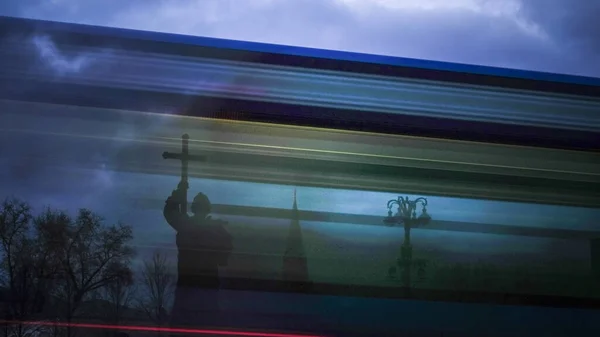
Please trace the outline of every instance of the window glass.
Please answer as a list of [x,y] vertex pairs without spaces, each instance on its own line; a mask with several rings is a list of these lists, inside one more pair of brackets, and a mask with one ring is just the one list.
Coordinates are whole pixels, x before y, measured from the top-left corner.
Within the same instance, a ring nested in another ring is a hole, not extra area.
[[[3,131],[0,136],[0,192],[5,201],[0,210],[3,291],[24,296],[5,301],[5,311],[16,321],[38,321],[99,322],[116,325],[150,322],[157,326],[203,326],[218,319],[215,315],[258,314],[281,315],[318,315],[320,309],[281,305],[281,298],[273,294],[262,296],[259,304],[253,295],[240,296],[240,291],[312,292],[327,295],[402,297],[496,303],[498,296],[514,296],[517,304],[528,304],[527,296],[563,297],[586,300],[599,298],[600,255],[598,246],[600,209],[476,199],[306,186],[249,182],[239,175],[231,179],[200,177],[203,163],[190,163],[188,212],[203,215],[195,220],[178,220],[165,215],[165,203],[181,179],[171,172],[160,173],[166,166],[180,170],[178,160],[165,161],[160,155],[167,148],[164,128],[175,130],[171,136],[177,143],[185,124],[174,117],[148,116],[135,113],[4,101],[0,103]],[[212,221],[205,220],[201,201],[193,201],[199,191],[209,198]],[[408,213],[389,219],[388,210],[396,216],[397,206],[408,207]],[[144,156],[128,157],[132,150],[143,151]],[[400,201],[388,209],[388,200]],[[196,228],[219,228],[198,232]],[[156,166],[153,174],[147,169]]]

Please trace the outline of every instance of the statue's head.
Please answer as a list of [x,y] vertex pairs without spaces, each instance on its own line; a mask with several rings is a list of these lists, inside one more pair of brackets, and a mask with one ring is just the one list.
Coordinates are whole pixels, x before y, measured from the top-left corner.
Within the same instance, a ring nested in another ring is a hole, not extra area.
[[191,211],[194,215],[199,216],[204,216],[208,215],[211,211],[211,205],[210,201],[206,195],[202,193],[198,193],[194,198],[192,203],[191,206]]

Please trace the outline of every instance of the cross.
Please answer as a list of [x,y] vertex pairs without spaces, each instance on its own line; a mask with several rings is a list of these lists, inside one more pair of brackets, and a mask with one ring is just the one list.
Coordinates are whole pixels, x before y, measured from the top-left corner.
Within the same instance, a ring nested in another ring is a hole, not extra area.
[[164,151],[162,155],[163,159],[176,159],[181,161],[181,179],[179,184],[178,189],[182,191],[181,211],[183,214],[187,214],[187,191],[189,187],[188,180],[188,165],[189,161],[194,161],[201,162],[206,161],[206,157],[198,155],[189,155],[189,135],[185,133],[182,137],[182,148],[181,153],[177,153],[165,152]]

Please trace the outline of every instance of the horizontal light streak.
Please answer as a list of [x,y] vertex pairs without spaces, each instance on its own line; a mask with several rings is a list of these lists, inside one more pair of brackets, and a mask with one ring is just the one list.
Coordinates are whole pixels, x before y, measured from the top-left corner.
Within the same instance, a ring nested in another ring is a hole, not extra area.
[[16,321],[0,320],[0,323],[7,324],[18,324],[35,326],[65,327],[110,330],[140,331],[143,332],[160,332],[188,334],[215,336],[248,337],[320,337],[317,335],[296,334],[280,333],[258,332],[244,331],[205,329],[178,328],[158,327],[152,327],[132,325],[116,325],[104,324],[82,323],[67,323],[43,321]]
[[6,78],[17,78],[103,86],[128,89],[135,89],[186,94],[244,98],[254,100],[289,103],[372,111],[457,119],[499,122],[593,131],[600,130],[600,101],[589,99],[568,99],[564,96],[504,92],[470,86],[435,85],[427,81],[402,80],[377,76],[369,77],[349,74],[259,65],[243,62],[236,62],[197,58],[198,59],[117,50],[98,52],[61,45],[60,50],[70,55],[89,54],[89,65],[80,72],[57,75],[43,68],[20,63],[23,59],[31,59],[34,49],[14,43],[0,53],[0,58],[7,65],[0,72]]
[[[598,184],[597,154],[582,152],[468,143],[404,137],[330,131],[307,128],[173,116],[162,120],[160,129],[150,131],[133,128],[131,134],[114,132],[121,127],[128,127],[120,122],[128,111],[112,110],[4,101],[3,108],[10,112],[0,119],[9,127],[1,128],[7,137],[18,139],[32,137],[46,139],[51,143],[64,144],[86,140],[85,145],[100,149],[109,144],[119,150],[115,153],[107,152],[107,156],[79,158],[68,152],[56,154],[52,159],[41,153],[37,159],[50,166],[60,158],[61,165],[94,168],[104,168],[117,171],[174,175],[179,175],[179,164],[162,160],[159,155],[164,151],[180,151],[180,135],[187,131],[192,138],[191,149],[193,153],[210,153],[213,159],[198,168],[190,167],[190,176],[219,179],[314,186],[388,192],[404,192],[474,198],[597,207],[598,195],[589,188],[584,191],[567,187],[566,182]],[[565,184],[557,184],[558,190],[541,186],[516,186],[510,182],[467,181],[462,178],[446,178],[406,177],[395,175],[388,170],[376,170],[365,175],[358,167],[365,164],[391,168],[417,167],[449,172],[476,172],[488,175],[498,174],[510,176],[562,180]],[[290,161],[305,159],[318,165],[326,164],[327,169],[320,170],[289,166]],[[138,112],[128,123],[152,125],[153,114]],[[249,154],[268,160],[276,156],[278,160],[267,165],[258,165]],[[51,129],[39,129],[40,125],[52,125]],[[6,154],[15,159],[23,154]],[[237,160],[238,154],[243,154],[244,159]],[[56,111],[62,117],[53,117]]]
[[[433,219],[427,226],[419,227],[418,230],[429,231],[445,231],[517,236],[544,238],[552,238],[570,240],[588,240],[600,236],[600,230],[590,230],[558,228],[533,227],[521,224],[506,225],[502,224],[479,223]],[[277,219],[286,220],[296,217],[301,221],[335,224],[348,224],[366,226],[386,226],[383,221],[386,215],[384,210],[380,216],[371,215],[301,210],[295,215],[289,209],[223,204],[212,204],[213,213],[226,216],[234,216]],[[131,199],[139,209],[160,210],[164,207],[164,200],[148,198]],[[284,222],[287,226],[290,222]]]
[[[210,150],[231,153],[255,153],[259,155],[269,155],[294,158],[317,159],[335,161],[344,164],[358,163],[373,164],[375,159],[407,160],[439,164],[441,169],[446,164],[460,164],[468,166],[480,167],[482,171],[488,168],[493,168],[534,171],[533,176],[543,172],[565,174],[571,175],[600,176],[600,172],[576,171],[546,167],[542,168],[524,167],[515,165],[478,163],[462,160],[445,160],[426,158],[419,158],[403,156],[353,152],[349,151],[341,151],[272,145],[244,143],[197,139],[190,139],[190,145],[201,150]],[[0,128],[0,132],[11,133],[28,134],[40,136],[63,137],[69,137],[83,139],[92,139],[100,141],[116,141],[169,147],[180,146],[181,138],[175,137],[138,138],[96,135],[79,133],[67,133],[29,130],[25,129],[8,129]],[[511,163],[507,159],[507,164]]]

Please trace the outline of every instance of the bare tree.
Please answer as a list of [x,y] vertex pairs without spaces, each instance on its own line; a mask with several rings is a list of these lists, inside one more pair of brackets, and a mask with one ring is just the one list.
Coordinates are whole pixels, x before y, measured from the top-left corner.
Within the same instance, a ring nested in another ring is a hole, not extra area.
[[[82,208],[74,219],[64,212],[48,208],[37,217],[33,217],[30,206],[26,203],[17,199],[6,199],[0,206],[0,279],[3,320],[4,335],[19,337],[39,335],[41,327],[20,323],[26,321],[38,321],[46,319],[60,320],[69,326],[78,310],[93,293],[103,289],[113,294],[113,298],[117,303],[117,316],[121,314],[122,309],[131,298],[128,287],[134,282],[130,265],[135,252],[129,244],[132,238],[132,228],[121,224],[113,225],[105,225],[102,218],[89,210]],[[54,335],[64,332],[70,337],[73,333],[72,329],[67,328],[62,331],[54,329]],[[43,308],[53,308],[44,313]]]
[[[132,272],[127,277],[117,280],[108,284],[102,289],[100,297],[105,300],[107,305],[103,311],[108,321],[113,325],[117,326],[123,323],[123,320],[126,319],[127,310],[131,310],[136,291],[134,285]],[[118,336],[119,332],[117,329],[108,333],[109,335]]]
[[[63,212],[48,210],[38,218],[38,241],[46,245],[55,252],[53,256],[57,259],[58,270],[54,282],[54,295],[59,301],[59,306],[62,310],[62,318],[67,324],[71,322],[84,302],[95,292],[116,282],[128,282],[131,278],[130,262],[134,255],[134,250],[129,244],[132,238],[132,231],[131,227],[121,224],[107,226],[101,217],[87,209],[81,209],[76,218],[72,219]],[[73,330],[67,327],[66,336],[73,336]]]
[[48,256],[35,242],[31,224],[32,217],[30,205],[20,200],[13,198],[4,201],[0,207],[0,230],[1,272],[1,283],[6,292],[4,300],[4,319],[14,324],[4,324],[4,335],[17,337],[28,336],[40,331],[44,327],[36,325],[26,325],[21,322],[32,319],[42,311],[47,293],[46,279],[51,271]]
[[171,266],[165,255],[159,251],[155,251],[151,259],[145,260],[141,271],[141,278],[139,295],[140,297],[139,306],[146,314],[150,320],[159,326],[164,326],[168,321],[168,308],[173,296],[174,284],[175,278],[171,270]]

